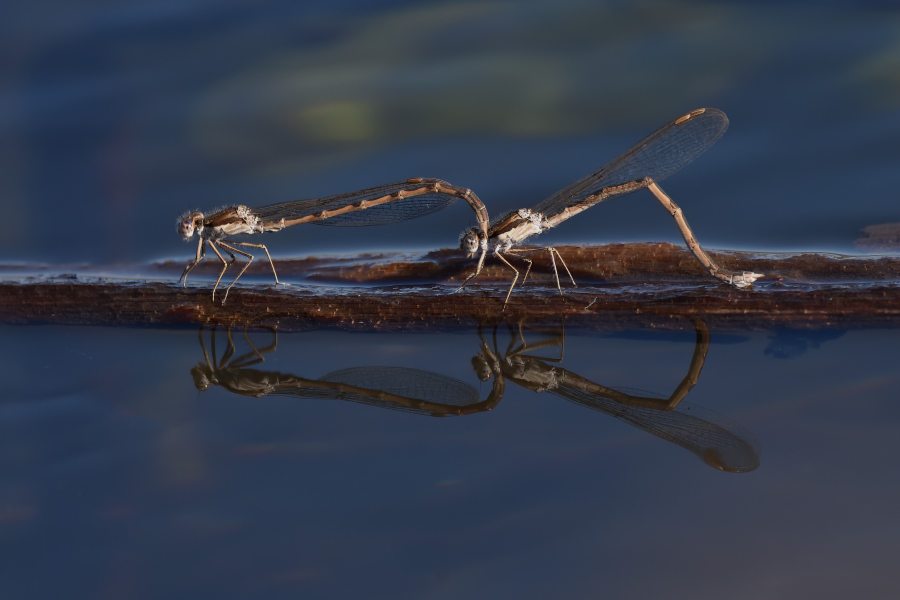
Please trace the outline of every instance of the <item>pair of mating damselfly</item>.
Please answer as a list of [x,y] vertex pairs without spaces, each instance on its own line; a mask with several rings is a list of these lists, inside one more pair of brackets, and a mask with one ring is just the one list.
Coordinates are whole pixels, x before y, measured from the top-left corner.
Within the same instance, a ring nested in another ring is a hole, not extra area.
[[[746,271],[735,272],[719,267],[698,244],[680,208],[659,187],[658,183],[691,162],[713,144],[727,129],[728,119],[720,109],[706,108],[692,111],[663,126],[604,167],[556,193],[532,208],[509,212],[490,222],[484,204],[471,190],[454,186],[442,180],[417,178],[327,197],[285,202],[262,207],[232,206],[207,214],[195,211],[186,214],[178,221],[177,230],[187,241],[197,232],[199,240],[195,259],[188,264],[179,281],[186,282],[187,275],[205,256],[207,244],[223,263],[213,291],[213,298],[225,272],[240,253],[248,261],[225,291],[224,302],[231,288],[243,274],[253,260],[253,255],[234,246],[259,248],[265,251],[277,283],[278,277],[266,245],[233,241],[229,238],[237,235],[273,232],[304,223],[334,226],[368,226],[395,223],[431,214],[463,199],[474,209],[478,224],[463,232],[461,246],[471,258],[480,253],[475,270],[456,291],[461,290],[481,272],[488,249],[515,273],[504,303],[504,307],[521,273],[508,260],[507,255],[531,253],[536,250],[516,248],[522,242],[555,226],[589,208],[612,197],[647,188],[673,217],[689,249],[712,276],[725,283],[741,288],[751,284],[763,275]],[[567,266],[555,248],[548,247],[558,288],[561,292],[556,262],[557,257],[575,285]],[[231,257],[230,262],[221,255],[223,251]]]

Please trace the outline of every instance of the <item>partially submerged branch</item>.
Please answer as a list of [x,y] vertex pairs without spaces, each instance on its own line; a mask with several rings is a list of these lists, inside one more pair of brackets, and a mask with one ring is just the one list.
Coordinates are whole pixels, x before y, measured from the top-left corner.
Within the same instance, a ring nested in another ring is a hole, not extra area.
[[135,269],[142,273],[152,272],[158,277],[132,280],[92,275],[89,268],[76,275],[64,275],[45,269],[34,276],[6,268],[0,284],[0,321],[7,323],[38,323],[175,326],[193,323],[245,323],[255,326],[294,330],[331,326],[380,330],[437,329],[514,319],[536,320],[565,318],[570,324],[601,328],[652,327],[684,328],[686,316],[700,316],[713,327],[762,329],[777,326],[798,327],[900,325],[900,258],[797,254],[710,253],[723,265],[737,264],[768,275],[749,289],[739,290],[713,282],[686,249],[669,244],[618,244],[609,246],[559,247],[579,287],[564,287],[560,297],[548,263],[536,262],[527,284],[503,310],[503,297],[509,282],[508,270],[490,263],[478,283],[458,294],[451,293],[472,266],[455,251],[442,251],[419,256],[387,254],[276,261],[284,285],[275,286],[268,265],[261,260],[258,282],[242,279],[224,305],[211,299],[211,284],[200,270],[185,290],[174,283],[184,265],[168,263]]

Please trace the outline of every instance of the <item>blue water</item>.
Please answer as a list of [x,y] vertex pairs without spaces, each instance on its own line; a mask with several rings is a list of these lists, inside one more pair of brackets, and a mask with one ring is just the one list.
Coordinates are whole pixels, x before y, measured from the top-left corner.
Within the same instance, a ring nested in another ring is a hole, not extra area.
[[[217,330],[215,358],[210,331],[170,331],[36,326],[1,328],[0,336],[17,344],[0,365],[5,388],[0,408],[0,445],[4,466],[0,489],[4,597],[254,598],[592,597],[845,597],[864,590],[865,597],[891,597],[898,592],[894,570],[898,466],[897,339],[895,331],[713,333],[698,383],[683,401],[694,413],[725,423],[756,452],[757,463],[744,473],[722,473],[687,450],[605,412],[568,402],[551,391],[533,392],[507,378],[503,396],[491,411],[441,418],[341,400],[287,395],[240,395],[217,384],[199,392],[190,370],[212,363],[247,381],[248,370],[315,380],[335,371],[375,366],[456,379],[484,401],[494,387],[478,380],[470,362],[483,348],[477,330],[438,334],[372,334],[326,331],[292,335],[234,330],[235,360],[255,347],[266,360],[242,369],[225,359],[225,331]],[[669,396],[685,376],[695,345],[694,332],[594,334],[569,330],[564,339],[533,350],[545,365],[636,394]],[[510,339],[506,326],[497,331],[497,349],[503,355]],[[554,339],[526,329],[523,336],[528,344]],[[492,330],[482,333],[492,349]]]

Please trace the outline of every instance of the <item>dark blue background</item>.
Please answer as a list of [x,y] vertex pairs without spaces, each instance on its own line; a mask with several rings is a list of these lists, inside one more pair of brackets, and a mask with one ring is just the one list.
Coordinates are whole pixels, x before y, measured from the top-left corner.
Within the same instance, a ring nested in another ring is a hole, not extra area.
[[[0,20],[0,190],[6,227],[0,241],[2,260],[113,263],[189,257],[192,252],[175,234],[174,221],[183,210],[235,203],[260,204],[337,193],[412,176],[438,177],[477,191],[493,214],[534,203],[606,162],[666,121],[699,106],[717,106],[731,116],[731,128],[712,150],[667,182],[664,188],[681,204],[702,243],[722,248],[850,250],[864,225],[900,220],[895,191],[900,109],[900,12],[885,2],[562,2],[167,2],[7,2]],[[474,219],[461,204],[437,216],[404,225],[351,231],[307,226],[266,241],[278,256],[347,250],[454,246],[458,233]],[[554,230],[541,241],[680,240],[674,226],[648,193],[613,201]]]

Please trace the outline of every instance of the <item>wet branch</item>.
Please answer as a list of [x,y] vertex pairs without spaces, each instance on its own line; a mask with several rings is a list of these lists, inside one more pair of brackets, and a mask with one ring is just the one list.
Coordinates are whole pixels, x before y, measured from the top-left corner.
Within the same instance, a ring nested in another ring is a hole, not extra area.
[[175,326],[202,323],[243,323],[288,331],[332,326],[379,330],[439,329],[512,320],[564,319],[572,325],[602,328],[655,327],[686,328],[685,316],[700,316],[715,328],[762,329],[777,326],[804,327],[897,326],[900,322],[900,257],[847,257],[817,254],[765,255],[729,252],[709,253],[724,267],[735,264],[767,275],[750,289],[738,290],[712,281],[688,250],[671,244],[618,244],[607,246],[559,247],[579,287],[563,287],[563,295],[558,295],[549,260],[535,262],[527,284],[503,310],[503,298],[509,283],[508,269],[490,260],[478,283],[457,294],[451,293],[474,266],[457,252],[447,250],[423,255],[381,254],[276,261],[283,285],[275,285],[266,261],[255,262],[246,273],[259,279],[240,280],[224,305],[210,297],[217,264],[207,272],[198,265],[186,290],[174,284],[184,265],[171,262],[134,268],[130,279],[94,275],[88,267],[73,275],[50,269],[0,269],[0,322],[156,326]]

